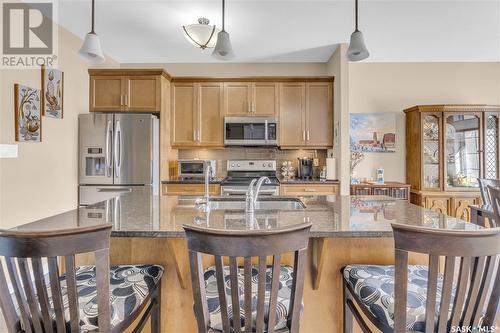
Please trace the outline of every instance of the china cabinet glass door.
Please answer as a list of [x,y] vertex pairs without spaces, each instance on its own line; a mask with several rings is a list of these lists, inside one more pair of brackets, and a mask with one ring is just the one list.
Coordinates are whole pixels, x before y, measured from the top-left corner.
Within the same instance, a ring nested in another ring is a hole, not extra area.
[[499,169],[499,122],[498,115],[489,115],[486,117],[485,136],[485,178],[490,179],[499,179],[498,167]]
[[439,189],[440,187],[440,134],[440,118],[435,115],[426,115],[423,119],[423,187],[429,189]]
[[445,140],[444,144],[445,148],[445,182],[447,188],[459,190],[478,187],[477,177],[480,177],[480,171],[481,167],[480,163],[480,119],[477,115],[471,114],[464,114],[460,115],[448,115],[445,119]]

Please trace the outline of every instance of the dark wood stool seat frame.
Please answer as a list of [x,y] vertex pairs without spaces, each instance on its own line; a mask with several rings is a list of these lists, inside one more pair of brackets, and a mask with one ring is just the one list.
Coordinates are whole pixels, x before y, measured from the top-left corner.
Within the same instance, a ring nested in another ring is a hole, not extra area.
[[[152,332],[160,332],[160,308],[161,280],[140,306],[118,326],[111,327],[110,300],[110,278],[109,251],[111,224],[105,224],[91,227],[32,233],[4,230],[0,231],[0,255],[5,261],[6,272],[0,263],[0,304],[9,333],[20,332],[60,333],[67,332],[66,320],[69,319],[71,332],[79,332],[79,309],[76,276],[75,255],[83,253],[95,253],[97,299],[99,332],[122,332],[136,320],[147,305],[146,310],[133,331],[138,332],[143,328],[148,318],[151,317]],[[66,318],[59,278],[60,274],[58,263],[59,256],[64,261],[70,318]],[[19,314],[16,309],[9,291],[7,280],[9,277],[14,291],[14,296],[19,307]],[[42,258],[47,258],[49,276],[47,284],[44,276]],[[50,286],[54,308],[50,308],[47,289]],[[34,277],[34,287],[30,275]],[[51,311],[55,316],[51,317]]]
[[[257,315],[254,329],[258,333],[264,331],[265,324],[274,323],[276,318],[276,312],[272,310],[276,308],[278,292],[281,254],[294,252],[294,263],[293,278],[287,327],[291,333],[298,333],[304,280],[305,261],[311,224],[307,223],[287,228],[250,231],[240,231],[220,230],[184,225],[188,240],[188,244],[194,303],[194,309],[199,333],[210,332],[209,319],[202,263],[202,253],[214,256],[219,300],[220,302],[223,331],[227,333],[232,332],[238,333],[242,330],[240,320],[234,320],[230,323],[223,277],[223,256],[229,257],[229,274],[231,286],[238,286],[238,272],[237,257],[243,257],[244,301],[245,323],[252,323],[252,302],[251,287],[252,257],[258,257],[258,280]],[[273,257],[272,276],[269,304],[269,315],[265,323],[264,309],[265,305],[266,263],[268,255]],[[233,313],[240,313],[238,288],[231,288],[231,301],[233,308]],[[252,332],[252,325],[245,324],[246,332]],[[270,333],[274,332],[274,324],[267,325]]]
[[[388,326],[374,316],[363,306],[351,287],[344,279],[344,332],[352,332],[352,321],[353,315],[365,333],[371,332],[357,308],[379,329],[383,332],[406,332],[406,319],[408,260],[409,251],[429,255],[429,264],[425,319],[426,324],[425,332],[450,332],[451,327],[466,326],[470,327],[477,326],[482,318],[482,327],[489,327],[495,324],[500,295],[500,269],[498,269],[498,262],[500,251],[500,228],[474,231],[447,231],[396,224],[392,224],[395,242],[395,282],[394,329]],[[441,256],[445,257],[445,261],[440,309],[436,320],[435,316],[437,307],[436,300],[437,282],[439,271],[439,261]],[[455,298],[452,297],[453,286],[455,286]],[[452,312],[448,312],[451,304]]]

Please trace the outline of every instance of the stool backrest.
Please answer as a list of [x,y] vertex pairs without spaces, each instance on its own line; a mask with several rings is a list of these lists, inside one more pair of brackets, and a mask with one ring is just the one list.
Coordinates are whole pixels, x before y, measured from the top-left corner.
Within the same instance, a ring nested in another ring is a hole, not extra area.
[[[500,296],[500,272],[498,268],[500,249],[500,228],[487,229],[474,231],[462,231],[440,230],[402,225],[392,224],[394,233],[396,265],[395,270],[395,295],[394,332],[406,332],[407,277],[408,271],[408,255],[410,251],[429,255],[429,263],[425,319],[426,323],[425,332],[449,332],[464,326],[469,327],[477,327],[483,314],[482,325],[487,327],[494,325]],[[438,282],[440,257],[445,257],[445,262],[443,280]],[[441,296],[439,307],[436,300],[438,292]]]
[[[281,254],[294,252],[294,258],[293,281],[291,289],[290,307],[288,312],[287,325],[291,333],[298,332],[304,280],[305,259],[309,236],[310,223],[305,223],[293,227],[269,230],[241,231],[218,230],[188,225],[184,225],[188,241],[190,264],[194,301],[194,308],[199,332],[208,332],[209,319],[202,263],[202,253],[214,256],[223,331],[239,333],[242,329],[240,320],[234,320],[230,323],[226,294],[223,269],[223,257],[229,257],[229,275],[231,294],[232,313],[239,314],[240,310],[238,280],[238,269],[237,258],[243,258],[244,300],[243,308],[244,312],[245,332],[263,332],[266,324],[269,332],[274,332],[274,325],[276,318],[276,309],[279,284]],[[255,325],[252,331],[252,257],[258,257],[258,277],[257,314]],[[266,263],[268,255],[273,257],[270,297],[267,305],[270,309],[268,318],[264,317],[266,284]]]
[[500,187],[498,187],[488,186],[487,190],[491,201],[490,205],[491,204],[493,211],[493,215],[494,215],[493,219],[494,220],[489,223],[493,222],[491,226],[496,227],[500,226]]
[[491,199],[487,188],[490,186],[500,188],[500,180],[496,179],[486,179],[478,178],[478,181],[480,189],[481,194],[481,198],[484,204],[488,205],[491,204]]
[[[79,314],[78,295],[76,285],[76,275],[75,254],[94,252],[96,265],[96,282],[98,302],[98,320],[100,332],[110,332],[109,283],[109,245],[111,225],[107,224],[93,227],[31,233],[7,230],[0,231],[0,256],[4,262],[0,266],[0,304],[9,333],[23,331],[29,333],[67,332],[67,328],[72,332],[79,332]],[[67,299],[70,318],[66,318],[63,295],[61,288],[58,260],[63,260],[65,270],[67,293]],[[48,279],[45,275],[43,267],[46,261],[48,268]],[[9,293],[9,281],[14,293]],[[66,326],[66,321],[70,321],[70,328]]]

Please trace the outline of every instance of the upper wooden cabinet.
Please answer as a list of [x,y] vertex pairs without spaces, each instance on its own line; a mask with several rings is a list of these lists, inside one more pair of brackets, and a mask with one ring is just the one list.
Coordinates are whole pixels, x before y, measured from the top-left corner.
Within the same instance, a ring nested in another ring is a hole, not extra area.
[[90,95],[89,108],[91,112],[112,111],[157,112],[161,112],[162,88],[162,77],[170,79],[167,73],[161,70],[141,69],[89,69],[90,79]]
[[280,116],[280,146],[283,148],[298,148],[302,147],[315,148],[327,148],[333,146],[333,87],[332,82],[286,82],[280,84],[279,94]]
[[278,84],[275,82],[224,82],[224,114],[228,116],[277,116],[278,112]]
[[172,146],[177,147],[219,147],[223,146],[223,135],[222,131],[223,119],[223,83],[211,82],[205,83],[174,83],[172,86],[171,101],[172,111],[172,132]]

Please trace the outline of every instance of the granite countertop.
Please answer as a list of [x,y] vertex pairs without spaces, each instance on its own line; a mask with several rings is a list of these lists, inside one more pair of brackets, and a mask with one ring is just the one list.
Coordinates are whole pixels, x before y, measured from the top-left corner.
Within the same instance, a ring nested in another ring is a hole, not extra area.
[[[204,184],[204,178],[183,178],[177,177],[168,180],[164,180],[163,179],[162,184]],[[214,178],[210,180],[210,184],[219,184],[225,179],[223,178]]]
[[[251,218],[242,210],[223,210],[213,209],[208,214],[195,207],[195,198],[171,196],[151,197],[135,196],[132,192],[123,194],[118,197],[89,206],[76,209],[51,217],[16,227],[19,231],[35,231],[65,229],[104,223],[113,223],[112,237],[185,237],[182,224],[195,224],[211,228],[237,230],[254,229],[266,229],[299,224],[309,220],[312,224],[311,237],[392,237],[391,223],[398,223],[435,228],[463,230],[471,230],[480,228],[479,226],[414,205],[404,200],[397,200],[384,196],[321,196],[300,198],[307,208],[301,210],[256,210],[255,215]],[[213,200],[228,200],[228,197],[214,197]],[[281,200],[285,197],[275,197]]]
[[286,180],[282,178],[279,178],[280,185],[281,184],[340,184],[339,180],[320,180],[319,178],[305,179],[295,178]]

